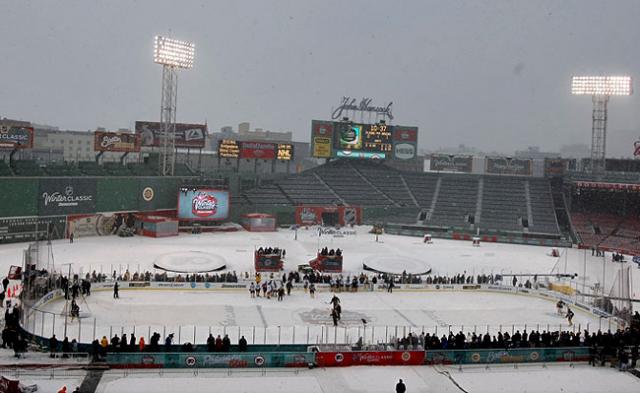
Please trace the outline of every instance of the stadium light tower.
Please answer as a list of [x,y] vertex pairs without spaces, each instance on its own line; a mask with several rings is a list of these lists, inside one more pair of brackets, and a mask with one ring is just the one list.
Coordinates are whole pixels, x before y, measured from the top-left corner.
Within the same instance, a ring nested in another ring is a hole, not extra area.
[[161,146],[160,169],[162,175],[173,175],[174,173],[176,155],[175,140],[175,132],[177,97],[177,69],[189,69],[193,67],[195,52],[195,47],[193,43],[182,41],[156,35],[154,45],[154,62],[163,66],[162,81],[161,120]]
[[628,96],[632,94],[632,80],[630,76],[572,76],[571,93],[575,95],[591,95],[593,104],[592,121],[591,171],[594,173],[603,171],[605,167],[606,141],[607,115],[607,107],[610,96]]

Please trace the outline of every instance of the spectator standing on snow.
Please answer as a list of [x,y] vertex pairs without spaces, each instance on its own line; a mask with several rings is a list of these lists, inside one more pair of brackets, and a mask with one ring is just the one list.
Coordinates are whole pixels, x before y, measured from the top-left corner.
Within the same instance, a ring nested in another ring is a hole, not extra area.
[[399,379],[399,381],[396,385],[396,393],[404,393],[406,392],[406,388],[405,384],[404,384],[402,379]]

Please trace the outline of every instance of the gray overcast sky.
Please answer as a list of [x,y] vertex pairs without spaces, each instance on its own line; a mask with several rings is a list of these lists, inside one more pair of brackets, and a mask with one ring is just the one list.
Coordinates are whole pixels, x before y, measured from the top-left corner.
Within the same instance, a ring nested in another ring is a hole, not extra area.
[[[207,120],[211,130],[249,120],[253,127],[293,131],[295,140],[309,141],[311,119],[326,119],[342,95],[373,97],[375,104],[393,100],[397,124],[420,126],[420,147],[430,149],[461,144],[508,152],[534,144],[556,152],[561,144],[590,143],[591,99],[568,94],[571,74],[628,74],[640,78],[639,22],[640,1],[450,1],[205,1],[150,1],[15,1],[3,3],[0,30],[0,115],[76,129],[133,127],[135,120],[159,120],[161,67],[152,62],[152,36],[170,31],[175,38],[196,42],[196,67],[179,75],[178,121],[197,122]],[[609,152],[613,155],[630,154],[631,148],[620,150],[640,134],[639,96],[612,98],[609,113]]]

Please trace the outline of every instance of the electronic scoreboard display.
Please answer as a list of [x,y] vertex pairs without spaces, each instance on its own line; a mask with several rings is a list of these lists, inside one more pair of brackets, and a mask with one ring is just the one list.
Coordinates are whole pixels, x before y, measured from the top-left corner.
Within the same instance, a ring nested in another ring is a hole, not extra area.
[[367,124],[345,123],[339,123],[337,128],[338,134],[335,140],[335,147],[336,149],[377,153],[388,153],[392,151],[393,144],[392,137],[392,127],[385,124]]
[[218,153],[219,157],[226,158],[238,158],[240,153],[240,147],[237,141],[233,140],[220,140],[218,147]]
[[312,127],[311,148],[312,156],[320,158],[341,158],[386,159],[407,160],[416,158],[417,148],[418,127],[389,125],[382,123],[369,124],[345,121],[332,121],[312,120]]
[[278,144],[277,151],[277,159],[280,160],[292,160],[293,156],[293,145],[291,144]]

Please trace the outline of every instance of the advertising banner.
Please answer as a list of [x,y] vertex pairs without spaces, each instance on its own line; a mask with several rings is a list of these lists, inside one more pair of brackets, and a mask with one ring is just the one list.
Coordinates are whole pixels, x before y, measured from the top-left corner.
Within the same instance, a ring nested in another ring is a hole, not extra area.
[[311,151],[313,157],[324,158],[332,158],[332,148],[334,128],[333,123],[314,120],[312,122],[312,144]]
[[42,178],[39,183],[38,207],[39,215],[45,216],[50,215],[63,215],[89,213],[94,213],[96,208],[96,203],[97,185],[95,179],[70,178],[64,178],[52,179]]
[[75,237],[98,236],[107,236],[115,233],[118,227],[124,223],[126,213],[122,214],[106,213],[108,214],[79,215],[69,216],[67,220],[67,233],[69,234],[73,233]]
[[358,351],[352,352],[320,352],[316,353],[316,360],[318,367],[339,367],[352,366],[375,365],[382,365],[386,366],[397,365],[420,365],[424,364],[425,355],[425,351],[385,351],[381,352],[373,351],[370,352]]
[[225,220],[229,214],[229,195],[228,191],[209,189],[200,189],[196,190],[183,190],[179,191],[178,209],[178,220],[201,221],[210,221]]
[[96,131],[94,135],[94,151],[119,152],[140,152],[140,134],[121,133]]
[[355,206],[341,206],[337,207],[325,206],[296,206],[295,219],[297,225],[320,225],[323,221],[322,217],[323,213],[338,213],[338,222],[341,226],[354,225],[360,225],[362,218],[362,211],[361,207]]
[[29,149],[33,147],[34,139],[34,129],[31,127],[7,126],[0,126],[0,148],[8,148]]
[[320,137],[314,136],[312,143],[313,147],[312,150],[312,156],[320,158],[330,158],[332,155],[332,143],[330,138],[326,137]]
[[315,354],[306,352],[297,353],[293,352],[235,353],[202,353],[198,352],[188,353],[146,353],[112,353],[108,358],[109,366],[113,368],[233,368],[276,367],[306,367],[314,362]]
[[472,173],[472,168],[473,156],[461,156],[441,154],[435,154],[431,156],[430,166],[430,170],[433,171],[459,172],[462,173]]
[[395,142],[393,150],[393,157],[400,160],[407,160],[412,159],[416,157],[416,145],[413,143],[399,143]]
[[508,157],[486,157],[486,173],[491,174],[504,174],[526,176],[530,176],[532,173],[532,164],[530,159],[519,159]]
[[279,160],[283,160],[288,161],[293,159],[294,155],[294,146],[291,144],[278,144],[277,153],[277,159]]
[[[202,124],[193,124],[177,123],[175,126],[176,138],[175,143],[176,147],[187,148],[203,148],[205,145],[205,138],[207,134],[207,126]],[[140,134],[141,142],[141,146],[151,146],[155,147],[162,146],[162,139],[161,124],[158,122],[136,121],[135,126],[135,130],[136,134]]]
[[500,363],[520,363],[537,362],[588,361],[588,347],[571,347],[561,348],[537,348],[494,350],[480,349],[458,350],[427,350],[425,356],[425,363],[429,365],[440,364],[472,364],[477,363],[481,364]]
[[224,158],[239,158],[240,154],[240,146],[238,142],[234,140],[220,140],[218,144],[218,156]]
[[418,127],[412,127],[394,126],[393,137],[394,141],[399,142],[417,142]]
[[276,158],[276,153],[277,149],[276,144],[272,143],[258,142],[241,142],[240,147],[240,158],[251,159],[266,159],[270,160]]
[[545,158],[544,163],[544,174],[547,176],[554,176],[563,175],[565,172],[567,164],[567,160],[559,158]]

